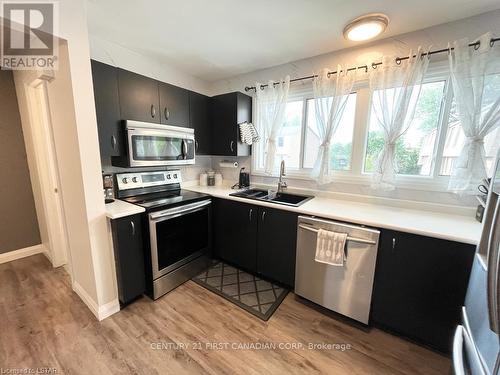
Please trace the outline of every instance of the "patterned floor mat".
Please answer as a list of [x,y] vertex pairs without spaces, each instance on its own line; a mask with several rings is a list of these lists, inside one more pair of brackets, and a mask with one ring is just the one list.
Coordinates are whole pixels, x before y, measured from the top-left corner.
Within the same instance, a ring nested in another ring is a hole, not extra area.
[[288,293],[288,290],[222,262],[218,262],[202,273],[191,280],[232,302],[254,315],[266,321],[271,317]]

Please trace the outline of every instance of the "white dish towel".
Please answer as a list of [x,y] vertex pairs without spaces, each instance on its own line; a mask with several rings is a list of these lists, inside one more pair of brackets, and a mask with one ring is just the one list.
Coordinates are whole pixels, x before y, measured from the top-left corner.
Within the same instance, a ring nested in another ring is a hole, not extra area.
[[320,229],[317,231],[317,238],[315,258],[315,262],[325,263],[334,266],[344,266],[345,256],[345,248],[347,237],[347,233],[341,233]]

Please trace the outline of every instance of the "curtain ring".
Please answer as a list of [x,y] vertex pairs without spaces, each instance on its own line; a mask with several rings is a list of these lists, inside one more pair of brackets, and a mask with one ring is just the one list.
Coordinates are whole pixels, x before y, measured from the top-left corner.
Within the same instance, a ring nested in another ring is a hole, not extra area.
[[368,66],[366,65],[364,66],[365,70],[365,73],[368,73]]
[[264,90],[265,86],[261,84],[260,87],[261,90]]
[[395,61],[397,65],[400,65],[401,63],[401,58],[399,57],[397,57]]
[[377,64],[375,62],[371,62],[373,63],[371,64],[373,69],[376,69],[377,68]]
[[481,43],[482,42],[478,41],[474,44],[474,50],[478,50],[480,47]]
[[492,47],[493,47],[495,43],[495,41],[492,37],[492,39],[490,39],[490,44],[489,42],[491,48]]

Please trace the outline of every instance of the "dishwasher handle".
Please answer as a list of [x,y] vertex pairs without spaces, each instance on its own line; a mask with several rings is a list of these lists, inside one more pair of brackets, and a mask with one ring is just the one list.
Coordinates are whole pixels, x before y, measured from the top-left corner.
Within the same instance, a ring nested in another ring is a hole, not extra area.
[[[378,243],[377,242],[372,240],[368,240],[360,238],[355,237],[347,236],[346,240],[348,241],[361,243],[366,244],[375,245]],[[310,226],[303,224],[299,224],[299,228],[303,229],[316,233],[320,230],[319,229],[312,226]]]

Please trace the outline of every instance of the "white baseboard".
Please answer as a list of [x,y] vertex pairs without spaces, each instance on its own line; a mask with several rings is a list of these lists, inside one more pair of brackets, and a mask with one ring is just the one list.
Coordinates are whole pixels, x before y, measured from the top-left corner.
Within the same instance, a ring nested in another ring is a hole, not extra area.
[[40,245],[36,245],[0,254],[0,264],[13,261],[19,259],[41,253],[45,253],[45,249],[43,245],[39,244]]
[[99,307],[99,320],[103,320],[112,315],[120,311],[120,307],[119,300],[117,299],[110,302]]
[[85,304],[91,311],[98,320],[101,321],[110,316],[120,311],[120,307],[118,299],[112,301],[101,306],[98,305],[94,300],[83,288],[79,283],[75,282],[73,284],[73,289],[75,292],[82,300]]

